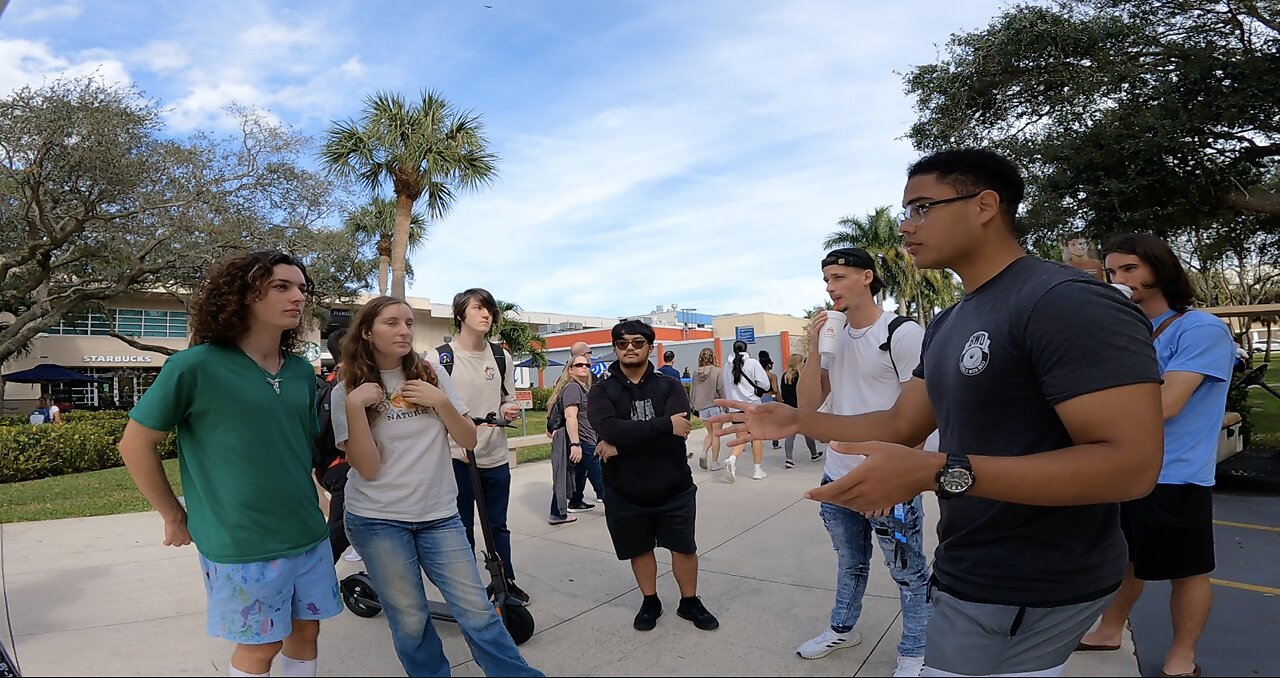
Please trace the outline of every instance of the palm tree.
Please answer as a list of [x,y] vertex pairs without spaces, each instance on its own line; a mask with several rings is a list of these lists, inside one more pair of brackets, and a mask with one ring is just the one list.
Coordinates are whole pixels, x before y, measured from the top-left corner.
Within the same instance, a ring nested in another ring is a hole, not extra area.
[[[379,295],[386,295],[388,287],[388,276],[393,249],[392,244],[396,215],[396,203],[385,198],[375,196],[369,203],[360,209],[347,215],[344,221],[344,227],[347,234],[355,243],[366,243],[372,240],[379,259],[378,281]],[[406,255],[419,249],[426,239],[427,227],[425,216],[420,210],[414,210],[411,215]]]
[[417,200],[425,197],[427,218],[438,221],[450,211],[459,190],[475,190],[490,183],[496,177],[497,156],[488,151],[479,115],[466,111],[457,111],[438,91],[428,90],[422,93],[420,101],[411,103],[397,93],[379,92],[366,99],[363,115],[360,121],[335,122],[328,131],[319,158],[331,175],[354,180],[376,195],[387,181],[391,184],[395,198],[395,217],[390,256],[392,294],[403,298],[413,208]]
[[890,207],[884,206],[863,217],[846,216],[836,223],[842,229],[829,234],[823,244],[823,248],[856,247],[864,249],[876,259],[878,273],[885,285],[882,295],[887,294],[896,298],[899,315],[912,315],[923,324],[931,318],[935,308],[945,308],[956,301],[957,286],[951,274],[943,270],[920,270],[915,266],[913,258],[902,245],[902,240],[898,230],[899,224]]
[[546,341],[523,321],[508,314],[518,313],[521,309],[519,305],[498,299],[496,301],[499,311],[499,318],[495,319],[493,336],[512,353],[513,357],[528,355],[539,369],[547,367]]

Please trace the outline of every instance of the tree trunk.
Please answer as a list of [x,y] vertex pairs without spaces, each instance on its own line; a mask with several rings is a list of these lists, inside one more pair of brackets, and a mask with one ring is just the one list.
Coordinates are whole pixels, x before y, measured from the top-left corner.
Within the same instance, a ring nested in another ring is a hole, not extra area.
[[388,276],[390,269],[390,257],[386,256],[379,256],[379,293],[384,296],[388,293]]
[[3,416],[5,409],[5,399],[6,383],[2,376],[0,376],[0,416]]
[[396,195],[396,216],[392,242],[391,267],[391,283],[392,295],[403,300],[406,296],[406,282],[405,277],[408,242],[413,204],[414,200],[402,195]]

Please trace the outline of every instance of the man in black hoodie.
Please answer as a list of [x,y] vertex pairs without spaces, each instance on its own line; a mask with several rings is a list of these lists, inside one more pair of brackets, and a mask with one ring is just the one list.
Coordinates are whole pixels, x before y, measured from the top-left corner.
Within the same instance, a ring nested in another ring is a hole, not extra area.
[[653,328],[639,320],[622,321],[611,330],[617,360],[609,368],[611,378],[596,382],[589,394],[587,413],[599,439],[597,454],[604,463],[603,473],[608,503],[606,519],[617,557],[629,561],[644,600],[632,626],[640,631],[652,630],[663,610],[656,592],[657,564],[654,549],[660,546],[671,551],[673,573],[682,595],[677,614],[704,631],[718,628],[718,620],[708,611],[697,596],[698,559],[695,545],[696,489],[685,453],[685,441],[691,429],[688,398],[680,381],[659,376],[649,361],[655,338]]

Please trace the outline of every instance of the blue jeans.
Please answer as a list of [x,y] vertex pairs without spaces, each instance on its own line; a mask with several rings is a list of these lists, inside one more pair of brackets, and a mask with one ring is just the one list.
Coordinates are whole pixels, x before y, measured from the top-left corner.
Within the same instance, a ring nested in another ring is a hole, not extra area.
[[[926,557],[923,552],[923,514],[921,499],[918,495],[909,503],[894,508],[902,512],[902,519],[891,516],[869,519],[850,509],[826,503],[821,504],[820,513],[838,556],[838,572],[836,590],[836,602],[831,614],[831,626],[836,631],[848,631],[855,626],[860,616],[870,566],[872,534],[876,537],[892,577],[899,586],[903,623],[902,637],[898,645],[899,656],[924,657],[926,630],[932,611],[927,598],[930,573]],[[823,476],[822,485],[832,481],[829,477]]]
[[[502,561],[505,575],[508,580],[514,580],[515,576],[511,557],[511,537],[507,522],[511,478],[509,465],[504,464],[493,468],[479,468],[480,482],[493,540],[493,547]],[[458,488],[458,507],[461,520],[474,553],[476,546],[474,527],[476,513],[474,493],[468,464],[454,459],[452,463]]]
[[450,676],[450,665],[431,619],[421,572],[440,590],[479,666],[490,676],[543,676],[524,661],[487,595],[458,515],[427,522],[409,522],[362,517],[348,512],[345,518],[346,529],[351,542],[362,557],[387,617],[398,657],[408,676]]
[[574,466],[575,486],[569,502],[570,507],[584,504],[584,494],[588,479],[598,499],[603,493],[601,462],[595,453],[595,445],[583,442],[582,447],[582,460]]

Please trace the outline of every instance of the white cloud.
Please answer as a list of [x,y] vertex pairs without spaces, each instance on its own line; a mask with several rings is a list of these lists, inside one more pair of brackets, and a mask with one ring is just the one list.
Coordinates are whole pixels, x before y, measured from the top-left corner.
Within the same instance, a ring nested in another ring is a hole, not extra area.
[[94,75],[107,84],[127,85],[132,83],[132,79],[125,65],[109,53],[99,50],[90,50],[67,57],[56,55],[45,42],[17,39],[0,39],[0,95],[7,94],[24,86],[37,86],[62,76],[75,77]]
[[151,71],[160,72],[171,72],[179,70],[188,65],[189,61],[189,56],[186,49],[179,43],[175,41],[153,41],[141,48],[132,52],[129,56],[130,60],[139,62]]
[[417,294],[443,299],[465,286],[481,285],[529,309],[605,315],[630,313],[671,301],[712,313],[762,311],[798,313],[825,298],[818,267],[822,240],[842,217],[900,201],[905,166],[916,156],[902,135],[914,117],[895,70],[910,67],[899,37],[919,31],[908,8],[864,9],[842,4],[777,8],[709,22],[688,45],[661,57],[620,64],[594,82],[581,82],[579,96],[595,106],[553,129],[533,130],[503,145],[500,181],[481,194],[460,196],[455,213],[433,228],[430,243],[415,260]]
[[83,2],[75,0],[60,3],[38,2],[34,0],[28,0],[20,2],[16,8],[10,9],[10,20],[19,23],[27,24],[51,20],[69,20],[77,18],[83,11]]
[[338,67],[337,72],[349,78],[360,78],[364,76],[368,73],[368,69],[358,56],[354,56]]

